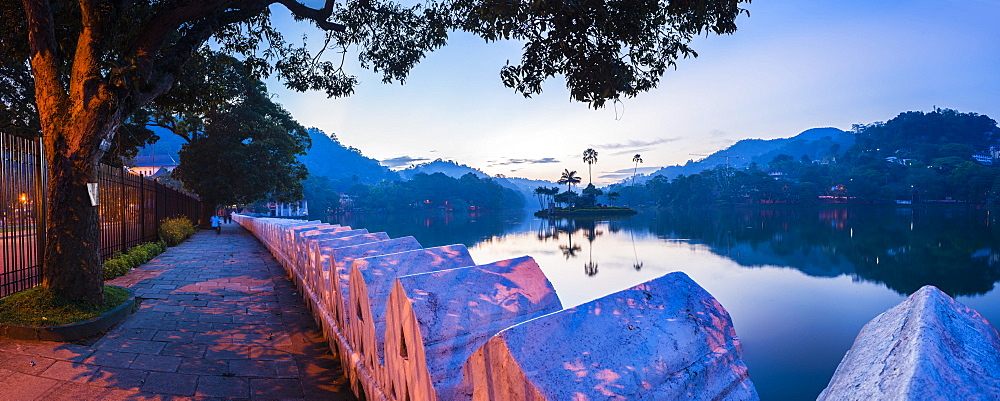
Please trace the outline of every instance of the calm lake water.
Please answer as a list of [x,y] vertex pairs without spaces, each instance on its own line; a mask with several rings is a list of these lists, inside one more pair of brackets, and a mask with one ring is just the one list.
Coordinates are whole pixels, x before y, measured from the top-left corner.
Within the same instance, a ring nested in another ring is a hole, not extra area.
[[574,306],[674,271],[683,271],[716,297],[730,313],[743,346],[750,376],[763,400],[813,400],[822,390],[863,325],[922,286],[930,283],[977,310],[995,325],[1000,323],[1000,294],[993,288],[1000,279],[1000,232],[994,212],[971,208],[906,208],[869,206],[845,208],[736,209],[678,213],[651,212],[624,219],[539,219],[526,214],[503,215],[495,214],[363,215],[341,216],[331,222],[388,233],[391,237],[414,236],[425,247],[459,243],[467,245],[478,264],[525,255],[533,256],[555,287],[565,307]]

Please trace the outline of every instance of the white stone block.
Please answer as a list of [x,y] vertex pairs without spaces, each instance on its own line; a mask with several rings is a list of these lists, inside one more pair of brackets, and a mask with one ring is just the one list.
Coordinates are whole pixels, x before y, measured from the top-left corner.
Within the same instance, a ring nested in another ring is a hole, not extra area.
[[354,260],[351,270],[348,310],[358,316],[349,327],[346,337],[349,344],[362,358],[363,366],[379,384],[388,391],[388,384],[384,369],[384,339],[386,304],[396,277],[414,274],[474,266],[474,262],[465,245],[451,245],[363,258]]
[[539,401],[544,400],[759,400],[741,357],[741,347],[728,313],[712,296],[684,274],[676,272],[578,306],[540,317],[509,328],[497,334],[471,356],[464,368],[464,389],[475,400]]
[[485,265],[398,277],[390,294],[386,319],[385,348],[385,367],[389,380],[387,394],[397,400],[461,400],[461,369],[467,358],[497,332],[512,325],[561,309],[561,305],[552,286],[532,258],[522,257]]
[[352,318],[357,313],[348,313],[348,306],[350,286],[350,269],[354,260],[367,257],[423,249],[415,237],[409,236],[404,238],[391,239],[335,248],[331,250],[331,289],[336,300],[337,316],[339,317],[341,326],[345,330],[345,334],[350,331],[347,328]]
[[828,386],[817,400],[1000,400],[1000,340],[996,329],[975,310],[958,302],[933,286],[925,286],[897,305],[876,317],[865,325],[838,367]]

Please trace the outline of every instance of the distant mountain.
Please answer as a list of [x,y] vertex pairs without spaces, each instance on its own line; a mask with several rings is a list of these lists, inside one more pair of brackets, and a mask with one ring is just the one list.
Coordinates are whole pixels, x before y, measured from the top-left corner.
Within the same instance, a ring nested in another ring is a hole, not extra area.
[[316,128],[307,129],[313,146],[299,159],[305,164],[311,175],[327,177],[332,180],[351,179],[356,176],[359,183],[376,183],[384,179],[398,180],[398,175],[382,165],[376,160],[362,155],[360,150],[352,147],[346,147],[338,141],[334,134],[329,135]]
[[656,175],[662,175],[671,179],[681,175],[690,175],[715,168],[720,165],[729,165],[735,168],[745,168],[753,162],[764,168],[779,154],[786,154],[792,156],[797,160],[803,156],[807,156],[810,160],[822,160],[831,157],[831,153],[842,152],[851,147],[854,143],[855,139],[853,134],[836,128],[828,127],[809,129],[793,137],[768,140],[758,139],[747,139],[739,141],[728,148],[718,151],[699,161],[689,161],[684,165],[669,166],[660,169],[647,176],[637,177],[638,182],[644,181]]
[[139,149],[137,156],[169,156],[175,160],[179,160],[178,154],[181,148],[186,142],[183,138],[175,134],[171,131],[162,127],[150,126],[146,127],[153,131],[159,138],[156,143],[144,147]]
[[436,161],[418,165],[402,170],[398,171],[400,177],[406,180],[410,179],[415,175],[421,173],[428,174],[441,173],[453,178],[459,178],[464,175],[470,173],[474,174],[477,178],[491,178],[501,186],[515,190],[523,196],[528,203],[525,203],[530,207],[534,207],[530,202],[534,197],[533,193],[534,189],[540,186],[556,186],[556,183],[540,180],[533,180],[524,178],[510,177],[498,177],[490,176],[478,169],[457,163],[453,161],[445,161],[441,159],[434,160]]
[[405,180],[411,179],[417,174],[421,173],[430,175],[439,172],[453,178],[459,178],[464,175],[470,173],[474,174],[478,178],[491,177],[478,169],[459,164],[453,161],[445,161],[441,159],[437,160],[430,162],[413,166],[409,168],[397,171],[400,177]]

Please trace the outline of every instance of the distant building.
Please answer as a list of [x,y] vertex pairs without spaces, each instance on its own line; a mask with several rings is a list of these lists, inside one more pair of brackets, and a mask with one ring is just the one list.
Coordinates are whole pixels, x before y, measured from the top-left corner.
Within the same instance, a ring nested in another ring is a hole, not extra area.
[[983,165],[987,165],[988,166],[993,164],[993,157],[989,155],[980,154],[976,153],[978,154],[973,154],[973,159]]
[[983,165],[992,165],[994,160],[1000,158],[1000,148],[994,146],[990,146],[988,150],[980,150],[972,155],[973,159]]
[[902,165],[907,166],[912,165],[912,163],[916,160],[914,159],[903,158],[891,157],[887,157],[884,159],[888,162]]
[[173,156],[169,155],[156,155],[152,156],[137,156],[133,161],[134,166],[128,169],[136,174],[148,177],[166,175],[173,171],[179,165],[179,161],[175,160]]
[[308,203],[305,199],[295,202],[268,202],[267,206],[269,210],[269,216],[274,217],[304,217],[308,216]]

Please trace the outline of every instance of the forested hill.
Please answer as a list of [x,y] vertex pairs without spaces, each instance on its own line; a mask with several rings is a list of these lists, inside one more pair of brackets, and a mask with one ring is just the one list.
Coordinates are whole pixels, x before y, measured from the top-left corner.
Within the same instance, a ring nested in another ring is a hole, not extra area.
[[553,182],[513,177],[505,177],[501,176],[493,177],[477,169],[451,161],[447,161],[440,159],[399,171],[399,175],[404,179],[412,179],[415,175],[420,173],[427,174],[441,173],[453,178],[460,178],[466,174],[472,174],[481,179],[491,179],[501,186],[518,192],[525,200],[534,198],[533,193],[534,189],[540,186],[552,186],[557,185]]
[[855,126],[857,137],[857,145],[850,150],[856,154],[873,152],[883,156],[909,159],[913,162],[929,164],[936,158],[955,156],[969,161],[975,153],[987,154],[990,147],[1000,145],[1000,132],[995,121],[987,116],[974,113],[963,113],[948,109],[938,109],[929,113],[914,111],[905,112],[886,122],[877,122],[872,124]]
[[645,201],[667,206],[681,206],[750,203],[802,203],[831,202],[870,203],[964,202],[980,204],[1000,204],[1000,132],[995,121],[988,116],[945,109],[937,109],[928,113],[916,111],[905,112],[888,121],[854,126],[855,145],[842,151],[832,152],[830,159],[818,160],[792,153],[778,154],[768,162],[756,164],[740,169],[731,169],[724,166],[671,180],[661,176],[655,177],[648,182],[643,192],[632,196],[646,196]]
[[797,159],[804,155],[813,160],[829,160],[832,154],[845,150],[854,144],[854,135],[836,128],[825,127],[809,129],[789,138],[780,138],[768,140],[760,139],[744,139],[723,150],[718,151],[698,161],[690,160],[684,166],[679,165],[664,167],[650,174],[646,179],[659,175],[672,179],[680,175],[689,175],[716,168],[718,166],[728,166],[739,169],[745,168],[754,163],[758,165],[766,165],[776,156],[780,154],[794,155]]
[[306,155],[300,157],[312,176],[323,176],[333,181],[348,180],[358,183],[376,183],[384,179],[399,180],[398,175],[382,165],[376,160],[362,155],[361,151],[352,147],[346,147],[339,142],[334,134],[329,135],[316,128],[311,128],[307,130],[313,145]]

